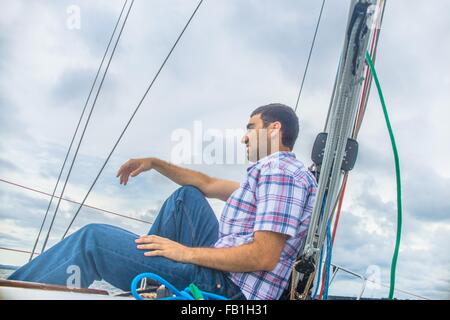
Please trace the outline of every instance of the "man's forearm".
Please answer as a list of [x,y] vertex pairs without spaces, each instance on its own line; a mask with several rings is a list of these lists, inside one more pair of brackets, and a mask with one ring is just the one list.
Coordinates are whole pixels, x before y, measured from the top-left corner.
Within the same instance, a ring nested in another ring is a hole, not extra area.
[[155,235],[145,235],[135,240],[137,244],[137,248],[143,250],[147,250],[143,255],[150,256],[162,256],[175,261],[194,264],[210,268],[228,272],[243,272],[270,271],[274,269],[280,260],[282,250],[285,244],[287,237],[286,235],[267,231],[256,231],[252,242],[239,246],[224,248],[203,248],[189,247],[167,238],[162,237]]
[[211,182],[212,178],[202,173],[175,165],[163,160],[156,158],[150,158],[152,166],[152,168],[176,183],[183,186],[186,185],[192,185],[200,189],[205,194],[205,187]]
[[262,257],[262,256],[256,249],[253,244],[247,244],[236,247],[222,248],[190,248],[189,263],[197,264],[201,266],[228,272],[245,272],[268,271],[273,269]]

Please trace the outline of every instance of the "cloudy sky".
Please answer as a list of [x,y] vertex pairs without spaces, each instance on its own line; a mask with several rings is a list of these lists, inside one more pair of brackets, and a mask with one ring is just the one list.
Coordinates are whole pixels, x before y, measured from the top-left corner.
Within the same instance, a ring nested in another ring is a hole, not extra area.
[[[193,130],[195,121],[201,121],[205,130],[243,129],[253,108],[272,102],[294,105],[321,2],[308,0],[211,0],[204,3],[112,157],[88,199],[88,204],[142,219],[152,221],[162,202],[177,186],[154,172],[139,176],[124,187],[116,183],[115,172],[123,162],[134,157],[154,156],[169,160],[175,143],[171,137],[179,129]],[[377,66],[387,101],[400,152],[404,190],[404,228],[397,275],[397,287],[428,297],[450,299],[450,168],[447,164],[450,154],[449,104],[450,4],[447,0],[418,1],[396,0],[388,2],[379,46]],[[0,178],[51,193],[100,61],[123,3],[117,0],[11,1],[1,0],[0,31]],[[64,196],[77,202],[81,201],[138,102],[197,3],[192,0],[150,1],[136,0],[94,111]],[[351,174],[334,250],[333,262],[361,274],[379,269],[382,283],[389,283],[389,269],[395,240],[396,218],[395,172],[389,139],[377,96],[373,93],[359,138],[360,152],[357,164]],[[323,129],[343,40],[349,1],[328,0],[299,109],[302,131],[295,149],[298,158],[309,165],[311,148],[315,135]],[[49,197],[0,183],[0,246],[30,250],[47,207]],[[71,231],[91,222],[111,223],[142,234],[150,227],[146,224],[83,208]],[[244,176],[246,164],[200,165],[189,166],[212,175],[238,180]],[[78,206],[63,201],[49,243],[57,243]],[[358,282],[340,274],[330,293],[351,295],[357,293]],[[0,264],[22,265],[27,255],[0,250]],[[71,5],[80,9],[80,29],[68,28]],[[366,296],[387,296],[387,290],[369,287]],[[210,201],[218,216],[223,205],[220,201]]]

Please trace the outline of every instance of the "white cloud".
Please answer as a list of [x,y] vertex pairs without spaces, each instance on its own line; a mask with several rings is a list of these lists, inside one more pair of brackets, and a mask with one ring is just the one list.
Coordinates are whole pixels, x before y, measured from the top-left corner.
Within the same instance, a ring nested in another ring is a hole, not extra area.
[[[243,128],[250,112],[257,106],[274,101],[294,104],[320,3],[308,1],[235,1],[206,1],[174,53],[102,175],[87,203],[147,218],[146,210],[156,210],[176,186],[153,172],[131,181],[126,188],[118,186],[114,174],[119,165],[129,158],[144,156],[170,157],[170,133],[177,128],[192,129],[194,120],[202,120],[206,129]],[[450,133],[447,125],[450,77],[443,71],[450,69],[449,2],[440,0],[412,5],[408,0],[388,1],[380,43],[377,64],[400,151],[404,184],[404,232],[398,272],[399,287],[437,298],[449,298],[448,205],[450,170],[448,166]],[[121,1],[79,1],[61,2],[15,1],[4,8],[0,14],[2,57],[0,79],[0,122],[2,138],[0,145],[0,175],[51,193],[67,147],[121,5]],[[82,198],[131,113],[197,2],[180,0],[159,1],[136,1],[100,96],[67,189],[67,196],[77,200]],[[368,265],[380,265],[384,279],[388,279],[389,267],[395,236],[395,182],[391,148],[376,93],[374,88],[359,139],[361,151],[358,163],[350,178],[342,220],[336,238],[335,261],[364,272]],[[343,38],[347,9],[340,0],[328,1],[299,110],[302,130],[296,153],[308,165],[313,138],[323,127]],[[48,198],[31,198],[8,187],[2,187],[1,224],[5,234],[17,238],[36,233]],[[142,234],[148,228],[126,220],[98,215],[87,210],[82,212],[76,226],[95,221],[117,224]],[[241,179],[246,166],[195,166],[196,170],[233,179]],[[81,30],[67,30],[65,23],[67,5],[80,5],[82,22]],[[56,231],[62,231],[76,207],[65,204]],[[10,219],[11,210],[25,210],[30,221]],[[15,264],[12,254],[0,252],[1,262],[11,259]],[[222,203],[211,201],[216,214],[220,214]],[[33,203],[39,210],[26,210]],[[342,281],[339,291],[349,284]],[[34,239],[28,239],[27,248]]]

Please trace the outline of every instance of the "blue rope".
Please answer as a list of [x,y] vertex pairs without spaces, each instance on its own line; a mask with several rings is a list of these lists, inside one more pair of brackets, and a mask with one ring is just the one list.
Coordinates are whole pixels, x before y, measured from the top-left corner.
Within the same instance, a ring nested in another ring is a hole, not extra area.
[[[131,292],[133,296],[136,300],[149,300],[140,296],[137,290],[139,283],[142,279],[147,278],[158,282],[163,285],[172,292],[175,296],[162,298],[157,300],[195,300],[189,287],[186,288],[182,291],[180,291],[168,281],[156,274],[152,273],[143,273],[136,276],[133,280],[131,284]],[[205,300],[230,300],[227,298],[210,292],[200,291]]]
[[[317,282],[315,288],[314,295],[313,293],[312,299],[315,300],[320,286],[321,272],[322,268],[323,250],[324,249],[323,244],[322,248],[318,266],[318,273]],[[322,205],[320,216],[320,220],[321,218],[322,220],[327,197],[327,192],[325,192],[323,200]]]
[[[325,262],[325,280],[323,296],[323,300],[327,300],[328,297],[329,279],[331,267],[332,247],[331,224],[331,219],[327,226],[327,248]],[[322,247],[320,258],[318,276],[313,297],[313,300],[315,300],[320,286],[322,273],[322,263],[324,248]]]
[[330,275],[331,266],[332,250],[332,246],[331,225],[331,218],[328,223],[327,230],[327,255],[325,265],[326,274],[323,295],[323,300],[327,300],[328,298],[328,294]]

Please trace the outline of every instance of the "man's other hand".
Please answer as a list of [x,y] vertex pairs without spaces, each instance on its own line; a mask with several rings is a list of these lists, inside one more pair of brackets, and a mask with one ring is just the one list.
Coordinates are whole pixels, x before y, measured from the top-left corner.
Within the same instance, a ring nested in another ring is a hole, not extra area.
[[144,254],[146,256],[162,256],[175,261],[186,263],[190,263],[191,255],[191,248],[166,238],[154,235],[144,235],[134,241],[137,243],[137,249],[142,250],[147,250]]
[[142,172],[152,169],[152,162],[151,158],[144,158],[140,159],[131,159],[124,163],[120,168],[117,173],[116,177],[119,177],[120,181],[120,184],[122,184],[126,185],[130,176],[134,177],[138,175]]

